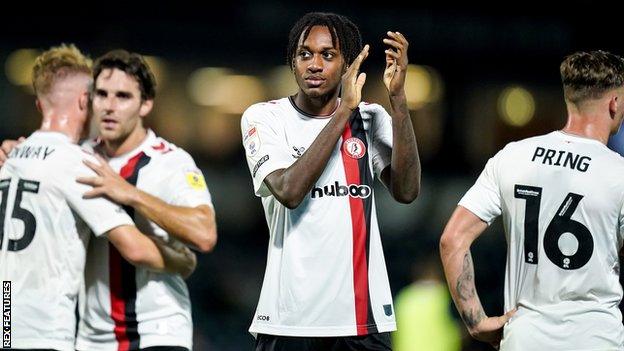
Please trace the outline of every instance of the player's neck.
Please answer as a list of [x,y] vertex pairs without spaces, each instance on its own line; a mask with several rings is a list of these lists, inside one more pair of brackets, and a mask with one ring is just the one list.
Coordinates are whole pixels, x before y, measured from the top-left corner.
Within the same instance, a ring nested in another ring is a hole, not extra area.
[[83,127],[80,123],[76,123],[76,119],[70,113],[54,110],[44,111],[42,122],[40,129],[41,131],[56,132],[61,133],[69,137],[72,142],[76,144],[79,140],[83,129]]
[[567,122],[562,131],[566,133],[596,140],[606,145],[610,134],[610,124],[599,116],[569,114]]
[[338,105],[338,89],[335,93],[329,94],[317,97],[311,97],[306,95],[300,90],[294,97],[294,102],[299,109],[308,114],[316,116],[328,116],[332,114],[336,109]]
[[115,140],[104,140],[104,146],[106,154],[110,157],[116,157],[127,153],[135,149],[142,144],[147,136],[147,129],[143,126],[136,128],[125,139]]

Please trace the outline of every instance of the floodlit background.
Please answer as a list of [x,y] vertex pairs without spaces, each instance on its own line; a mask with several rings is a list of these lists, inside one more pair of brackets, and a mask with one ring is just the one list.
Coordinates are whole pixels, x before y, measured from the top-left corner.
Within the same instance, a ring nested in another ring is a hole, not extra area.
[[[293,94],[298,90],[285,59],[288,32],[296,20],[308,11],[334,11],[348,16],[360,27],[365,43],[371,44],[371,54],[362,68],[368,73],[363,100],[389,106],[381,78],[384,62],[382,38],[387,30],[398,30],[408,37],[410,64],[406,89],[423,163],[423,191],[412,205],[401,205],[393,201],[383,186],[376,189],[377,209],[392,289],[395,294],[417,280],[395,303],[401,328],[429,344],[398,335],[395,350],[487,350],[486,345],[470,340],[436,277],[438,240],[444,225],[463,193],[470,187],[490,156],[510,141],[544,133],[563,127],[565,111],[559,77],[559,64],[566,55],[578,50],[604,49],[623,55],[621,16],[608,9],[569,4],[551,10],[533,2],[510,1],[494,6],[402,6],[385,3],[370,6],[274,1],[231,1],[219,4],[125,4],[93,3],[74,16],[57,7],[3,11],[0,20],[0,140],[30,134],[40,123],[29,81],[33,60],[40,52],[61,42],[73,43],[94,58],[116,47],[145,54],[159,82],[154,110],[146,121],[159,135],[188,150],[204,172],[216,206],[219,238],[215,252],[200,256],[198,269],[188,281],[193,303],[196,350],[252,350],[253,339],[247,332],[258,299],[265,266],[268,234],[260,200],[254,197],[239,130],[241,113],[251,104]],[[499,220],[473,246],[477,286],[488,314],[502,314],[505,239]],[[617,137],[610,143],[616,150],[622,147],[624,140]],[[436,340],[451,340],[445,346],[435,346]],[[402,337],[412,349],[400,346]]]

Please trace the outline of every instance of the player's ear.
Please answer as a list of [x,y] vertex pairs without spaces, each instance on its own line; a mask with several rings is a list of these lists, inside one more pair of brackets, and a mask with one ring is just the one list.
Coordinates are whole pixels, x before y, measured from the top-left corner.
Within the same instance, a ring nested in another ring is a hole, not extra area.
[[85,92],[80,95],[79,98],[79,108],[82,112],[83,111],[88,109],[89,99],[89,93],[85,91]]
[[153,107],[153,99],[149,99],[151,100],[142,100],[139,112],[140,117],[144,117],[151,112],[151,111]]
[[618,111],[618,105],[622,102],[618,100],[618,96],[617,95],[613,95],[615,96],[612,96],[609,102],[609,111],[611,119],[615,119]]
[[40,101],[38,97],[35,101],[35,104],[37,109],[41,114],[42,112],[41,101]]

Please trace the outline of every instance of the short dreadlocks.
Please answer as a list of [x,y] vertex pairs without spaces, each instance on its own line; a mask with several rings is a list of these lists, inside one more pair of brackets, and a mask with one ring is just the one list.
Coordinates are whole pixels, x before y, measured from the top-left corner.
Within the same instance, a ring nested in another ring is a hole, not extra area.
[[328,28],[332,38],[332,43],[334,47],[338,47],[347,64],[351,64],[355,59],[362,49],[362,38],[357,26],[347,18],[341,15],[330,13],[312,12],[306,14],[295,23],[290,32],[287,53],[287,63],[292,70],[294,59],[300,38],[303,33],[303,41],[307,38],[312,27],[317,26],[323,26]]

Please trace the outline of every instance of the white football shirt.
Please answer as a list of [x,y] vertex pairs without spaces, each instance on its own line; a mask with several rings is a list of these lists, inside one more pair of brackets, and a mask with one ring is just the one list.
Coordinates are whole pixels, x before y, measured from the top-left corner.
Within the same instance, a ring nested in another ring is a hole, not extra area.
[[[186,284],[181,276],[167,273],[157,273],[130,265],[107,241],[94,239],[90,243],[85,274],[86,292],[85,312],[80,321],[76,349],[112,351],[135,350],[152,346],[179,346],[191,349],[193,329],[191,315],[191,305]],[[172,205],[190,207],[205,205],[212,206],[211,197],[202,174],[188,153],[163,139],[158,137],[150,130],[141,145],[127,153],[109,160],[110,166],[139,189],[157,197]],[[155,224],[129,208],[125,208],[134,219],[138,228],[144,233],[160,237],[172,245],[183,245]],[[96,146],[96,142],[89,142],[91,148]]]
[[86,249],[91,229],[102,241],[106,241],[104,233],[120,225],[133,225],[132,221],[121,207],[101,198],[87,200],[81,197],[90,187],[77,183],[76,177],[96,175],[82,161],[88,158],[96,162],[92,156],[70,141],[66,134],[38,131],[12,150],[8,160],[0,170],[0,281],[11,281],[11,347],[21,349],[43,349],[74,350],[75,330],[76,326],[75,311],[79,289],[83,279]]
[[619,264],[618,253],[622,246],[624,223],[624,159],[598,141],[556,131],[548,134],[511,143],[490,159],[476,183],[458,203],[489,224],[502,213],[508,246],[505,285],[505,311],[518,306],[518,311],[505,327],[500,350],[622,350],[624,346],[624,329],[618,304],[622,297],[622,289],[619,283]]
[[267,264],[262,289],[250,332],[286,336],[349,336],[396,330],[391,296],[377,221],[373,190],[373,174],[379,175],[384,168],[390,164],[392,140],[391,118],[380,105],[362,103],[350,119],[324,170],[311,191],[296,209],[289,209],[276,200],[263,182],[266,176],[275,170],[287,168],[306,152],[331,117],[311,116],[297,109],[290,97],[279,100],[256,104],[247,109],[242,118],[241,127],[249,168],[253,181],[255,194],[261,197],[270,233]]

